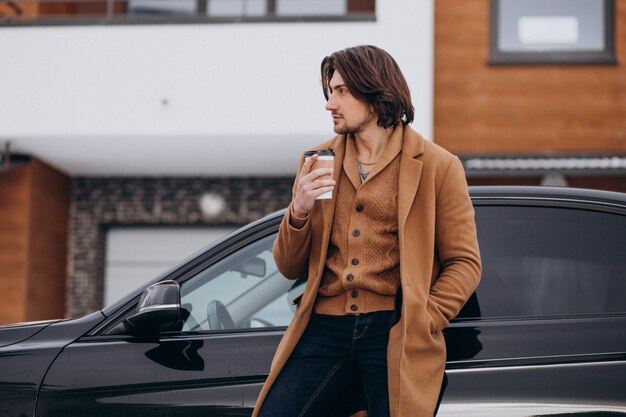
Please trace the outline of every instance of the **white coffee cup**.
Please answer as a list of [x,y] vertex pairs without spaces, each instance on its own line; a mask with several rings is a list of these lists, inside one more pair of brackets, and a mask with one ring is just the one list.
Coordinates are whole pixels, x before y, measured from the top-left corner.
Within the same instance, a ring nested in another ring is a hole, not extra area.
[[[311,151],[304,152],[305,161],[309,159],[312,155],[317,154],[318,158],[311,168],[311,170],[322,168],[334,168],[334,152],[330,150],[315,150]],[[322,194],[317,197],[316,200],[328,199],[332,199],[332,190]],[[332,175],[327,175],[321,176],[317,179],[333,179]]]

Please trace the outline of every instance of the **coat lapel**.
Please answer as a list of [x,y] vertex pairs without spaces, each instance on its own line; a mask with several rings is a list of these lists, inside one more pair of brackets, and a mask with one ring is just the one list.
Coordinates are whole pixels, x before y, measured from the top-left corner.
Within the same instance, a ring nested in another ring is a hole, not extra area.
[[344,135],[340,135],[330,144],[329,149],[334,151],[334,179],[336,183],[335,189],[333,191],[333,198],[331,199],[322,200],[323,232],[322,238],[325,243],[323,250],[324,254],[330,237],[337,197],[337,193],[341,176],[341,173],[345,151],[345,147],[346,139]]
[[409,212],[414,200],[419,184],[421,176],[423,161],[415,159],[423,153],[424,145],[424,139],[409,127],[407,125],[404,129],[403,140],[402,157],[400,165],[398,199],[398,225],[401,235],[403,235],[404,229]]

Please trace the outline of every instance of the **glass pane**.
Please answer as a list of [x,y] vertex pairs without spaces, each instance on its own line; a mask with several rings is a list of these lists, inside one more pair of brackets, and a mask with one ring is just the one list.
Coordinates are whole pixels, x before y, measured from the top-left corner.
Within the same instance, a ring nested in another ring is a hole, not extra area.
[[347,11],[347,0],[277,0],[277,15],[294,15],[345,15]]
[[128,0],[128,10],[129,14],[168,15],[192,15],[196,13],[196,0],[179,0],[175,1],[153,0]]
[[271,235],[251,244],[213,265],[181,285],[181,300],[183,307],[190,312],[183,327],[184,331],[194,331],[286,326],[294,315],[287,294],[294,282],[285,278],[278,272],[272,256],[272,246],[276,235]]
[[530,317],[612,313],[626,312],[626,216],[582,210],[539,207],[477,207],[476,214],[480,247],[483,261],[483,277],[475,297],[468,304],[459,317]]
[[265,16],[267,9],[267,0],[210,0],[208,3],[207,12],[209,16],[219,17],[234,16]]
[[564,51],[597,50],[601,51],[605,48],[604,41],[604,0],[555,0],[551,1],[539,0],[500,0],[499,17],[499,29],[498,48],[502,51],[512,52],[537,51]]

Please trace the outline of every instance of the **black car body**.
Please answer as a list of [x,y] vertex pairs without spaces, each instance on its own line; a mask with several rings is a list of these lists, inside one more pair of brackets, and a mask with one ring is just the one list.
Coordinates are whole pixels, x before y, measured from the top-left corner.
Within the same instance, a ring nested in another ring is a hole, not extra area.
[[[484,271],[480,287],[445,331],[448,353],[446,372],[448,383],[438,416],[626,416],[626,195],[599,191],[529,187],[478,187],[470,189],[475,208]],[[272,356],[295,307],[291,304],[301,290],[302,282],[285,280],[276,269],[270,250],[283,213],[278,211],[213,244],[110,307],[78,319],[0,327],[0,416],[249,416],[261,386],[268,373]]]

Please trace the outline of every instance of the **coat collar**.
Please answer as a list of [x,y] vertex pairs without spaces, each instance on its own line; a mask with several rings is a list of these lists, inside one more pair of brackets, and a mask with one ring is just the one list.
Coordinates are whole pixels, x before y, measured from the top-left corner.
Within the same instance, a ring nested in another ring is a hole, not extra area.
[[358,169],[356,161],[357,161],[356,151],[354,143],[354,138],[347,136],[345,143],[345,149],[344,158],[342,166],[343,171],[346,175],[352,184],[355,190],[358,190],[361,185],[361,180]]
[[[401,129],[402,137],[402,157],[400,163],[398,201],[398,224],[400,233],[403,233],[407,218],[419,185],[423,163],[419,158],[424,151],[425,139],[410,127],[398,124],[395,129]],[[342,166],[346,148],[346,135],[337,135],[328,144],[328,149],[333,150],[335,154],[334,169],[334,178],[336,182],[335,192],[332,199],[322,200],[323,224],[323,242],[328,243],[330,237],[336,202],[336,192],[340,182]]]

